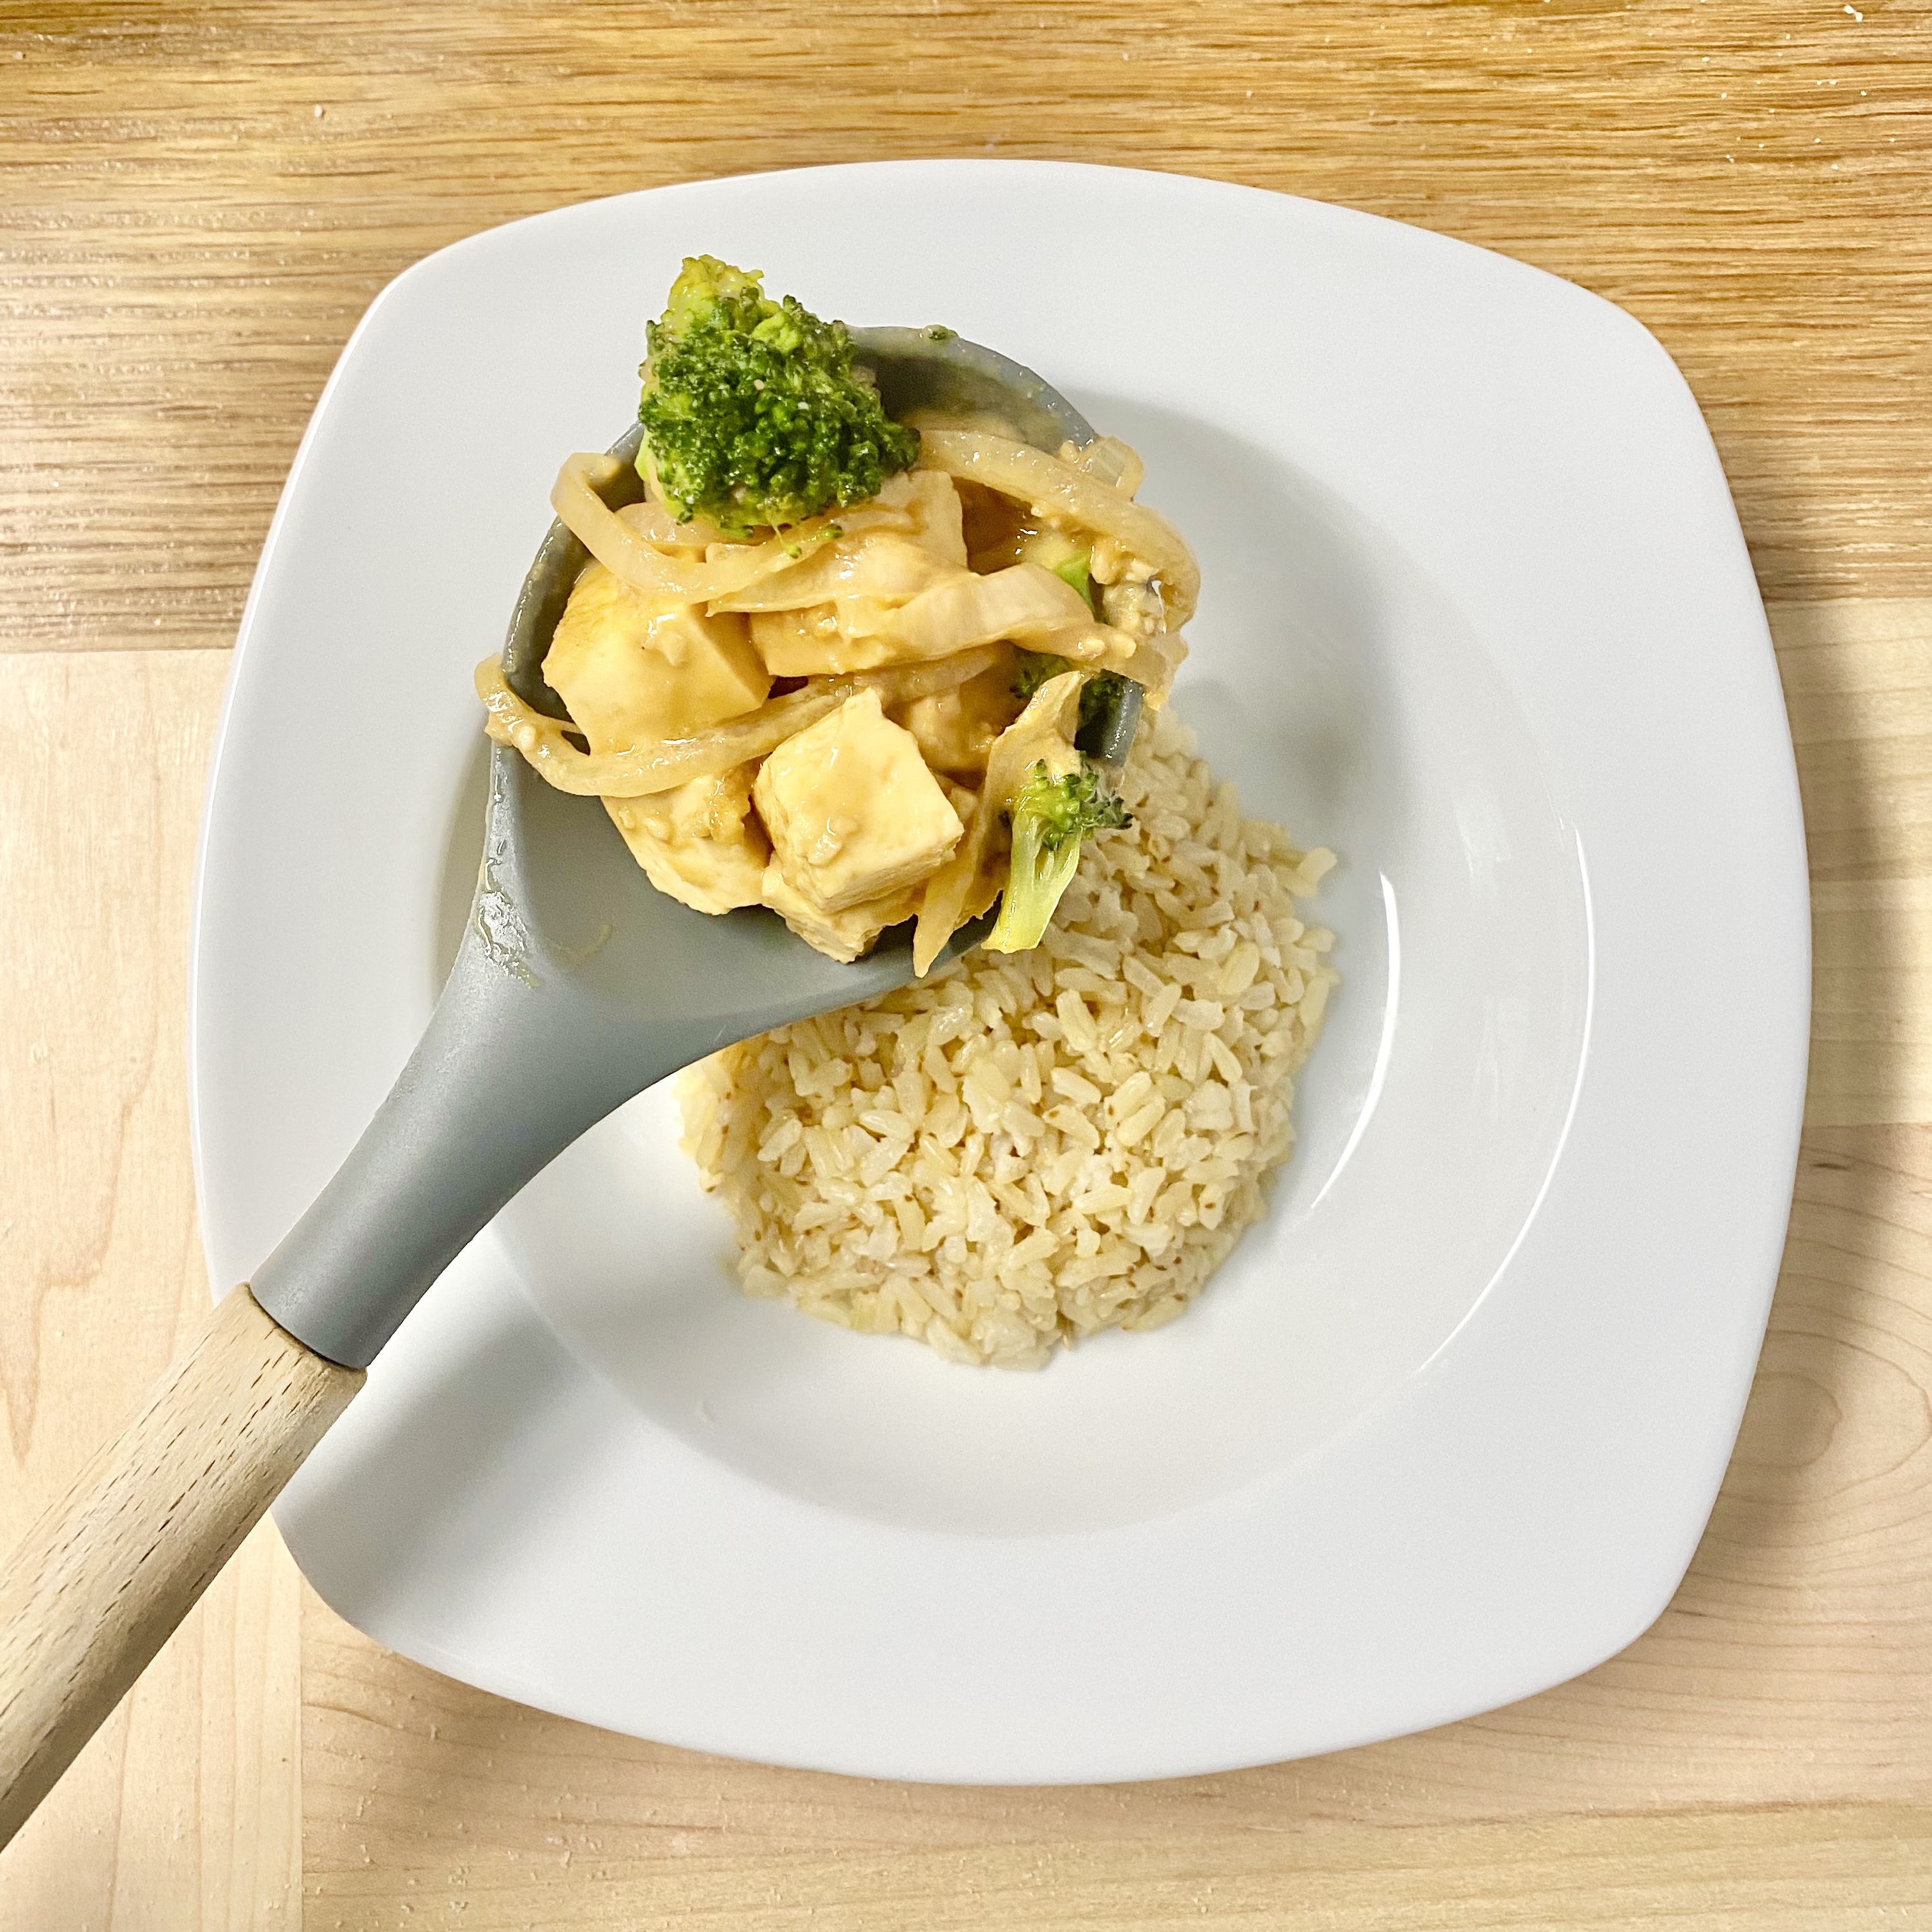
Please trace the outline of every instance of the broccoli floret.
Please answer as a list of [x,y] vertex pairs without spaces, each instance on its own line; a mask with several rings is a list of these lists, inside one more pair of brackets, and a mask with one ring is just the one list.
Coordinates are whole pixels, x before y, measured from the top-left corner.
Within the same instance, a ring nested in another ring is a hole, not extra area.
[[[1114,672],[1102,671],[1094,673],[1081,689],[1076,735],[1082,749],[1124,761],[1126,743],[1131,742],[1132,724],[1138,722],[1138,704],[1129,720],[1123,722],[1120,716],[1132,692],[1132,681]],[[1078,668],[1070,661],[1055,654],[1033,652],[1016,646],[1016,668],[1010,688],[1015,697],[1026,702],[1050,679]],[[1110,741],[1118,735],[1124,741],[1118,753],[1109,748]]]
[[1035,652],[1016,647],[1016,669],[1011,686],[1013,695],[1023,701],[1028,700],[1052,678],[1076,668],[1071,661],[1054,654]]
[[1128,825],[1132,816],[1090,766],[1085,764],[1062,778],[1052,778],[1044,762],[1036,764],[1011,807],[1012,850],[1010,869],[994,930],[983,943],[988,950],[1016,952],[1036,946],[1078,864],[1082,839],[1094,832]]
[[908,468],[918,454],[917,431],[890,421],[866,374],[854,368],[851,340],[842,324],[820,321],[790,296],[776,302],[762,294],[760,273],[740,270],[709,256],[686,259],[662,318],[646,328],[649,358],[639,412],[646,442],[640,459],[680,519],[704,517],[728,537],[741,539],[763,528],[782,528],[833,507],[844,507],[875,496],[886,477]]

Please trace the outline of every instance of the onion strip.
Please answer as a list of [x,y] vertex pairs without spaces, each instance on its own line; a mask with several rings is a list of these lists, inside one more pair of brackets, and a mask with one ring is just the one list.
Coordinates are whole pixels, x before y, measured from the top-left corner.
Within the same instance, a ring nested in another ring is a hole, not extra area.
[[1036,763],[1045,762],[1054,777],[1078,768],[1081,758],[1071,742],[1078,728],[1079,694],[1088,679],[1084,670],[1058,674],[1042,685],[1020,716],[994,741],[973,815],[952,854],[927,880],[913,940],[915,974],[922,979],[958,927],[992,903],[999,889],[987,874],[993,833]]
[[1035,562],[1022,562],[983,574],[964,572],[920,594],[893,612],[883,633],[896,659],[934,659],[987,642],[1007,640],[1030,651],[1063,656],[1086,670],[1120,672],[1146,685],[1158,702],[1172,684],[1174,659],[1159,646],[1167,640],[1164,633],[1143,644],[1129,632],[1096,619],[1080,592],[1057,574]]
[[1160,514],[1130,500],[1098,478],[1024,443],[992,435],[954,430],[928,429],[922,432],[919,466],[941,471],[958,480],[969,480],[1114,540],[1152,568],[1161,579],[1170,628],[1178,628],[1192,614],[1199,595],[1199,566],[1184,537]]
[[568,458],[559,472],[550,500],[558,517],[599,562],[630,586],[646,596],[668,602],[694,604],[729,595],[764,576],[796,562],[807,548],[840,535],[842,526],[830,515],[808,519],[758,545],[730,546],[728,554],[702,563],[662,554],[641,532],[626,524],[597,493],[620,472],[619,460],[602,453],[583,452]]
[[971,574],[963,568],[941,560],[910,536],[872,530],[818,548],[812,555],[764,578],[760,584],[712,602],[711,611],[756,612],[806,609],[844,598],[863,596],[898,602],[914,598],[940,580]]
[[703,521],[680,525],[666,506],[648,497],[614,512],[620,523],[647,543],[657,548],[702,550],[708,545],[720,541],[717,532]]
[[1120,439],[1109,436],[1101,437],[1082,448],[1070,442],[1062,445],[1060,455],[1070,466],[1091,475],[1126,497],[1135,497],[1145,477],[1144,465],[1135,449]]
[[474,683],[486,709],[485,731],[494,742],[515,749],[552,787],[574,795],[621,798],[653,795],[764,755],[862,690],[876,688],[884,704],[894,706],[956,688],[1001,660],[1000,650],[988,647],[962,652],[937,662],[819,679],[740,716],[685,738],[655,741],[622,751],[594,755],[568,742],[578,727],[533,710],[508,687],[500,657],[488,658],[478,666]]

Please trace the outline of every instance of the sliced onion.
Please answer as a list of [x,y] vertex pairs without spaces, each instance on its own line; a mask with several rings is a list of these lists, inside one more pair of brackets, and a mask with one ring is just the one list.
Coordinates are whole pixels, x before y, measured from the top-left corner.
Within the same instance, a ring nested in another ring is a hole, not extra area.
[[876,688],[884,705],[898,705],[953,689],[999,661],[1000,652],[988,647],[925,664],[813,680],[801,688],[700,733],[602,754],[587,754],[568,742],[574,725],[532,710],[507,686],[500,657],[487,658],[476,669],[475,686],[486,708],[486,731],[492,740],[517,750],[545,781],[562,792],[584,796],[634,797],[668,791],[692,778],[712,775],[765,754],[861,691]]
[[963,530],[963,506],[952,479],[937,470],[913,470],[890,479],[877,500],[884,502],[886,491],[899,484],[905,485],[904,500],[917,539],[943,562],[964,568],[969,561]]
[[996,572],[948,581],[916,598],[893,616],[888,632],[894,656],[902,660],[937,657],[994,640],[1008,640],[1030,650],[1062,656],[1089,670],[1114,670],[1136,678],[1162,696],[1172,682],[1172,668],[1162,652],[1149,653],[1131,634],[1096,620],[1077,591],[1056,574],[1036,564],[1022,563]]
[[909,509],[916,503],[921,494],[920,481],[912,471],[902,471],[886,478],[874,496],[868,500],[872,503],[886,507]]
[[1060,656],[1090,671],[1117,671],[1146,685],[1158,700],[1172,681],[1172,670],[1160,652],[1150,653],[1149,644],[1137,640],[1132,634],[1088,616],[1083,609],[1080,622],[1063,630],[1046,632],[1026,640],[1023,647],[1033,652]]
[[[1126,664],[1134,651],[1132,639],[1096,624],[1078,592],[1058,576],[1036,565],[1021,565],[986,577],[959,570],[899,604],[863,594],[830,597],[806,610],[832,615],[836,633],[820,636],[807,615],[754,610],[767,621],[754,628],[754,640],[782,674],[797,674],[818,660],[818,668],[828,669],[842,658],[845,667],[931,662],[986,644],[1011,640],[1059,652],[1100,668]],[[1050,645],[1034,641],[1048,637],[1058,640]],[[746,608],[742,596],[730,608]]]
[[1185,639],[1175,632],[1166,631],[1138,642],[1127,674],[1143,686],[1149,704],[1158,708],[1170,693],[1178,668],[1189,654]]
[[[884,506],[875,498],[854,508],[825,514],[823,518],[780,533],[780,539],[790,546],[782,559],[769,567],[773,570],[790,568],[814,552],[818,545],[844,536],[883,531],[908,533],[913,528],[913,514],[904,508]],[[719,540],[710,543],[705,553],[708,562],[726,562],[750,548],[767,549],[770,544],[753,547]],[[808,529],[816,534],[802,545],[794,541],[797,532]]]
[[974,481],[1048,514],[1112,538],[1149,565],[1162,580],[1171,628],[1178,628],[1193,613],[1199,590],[1198,565],[1184,539],[1166,519],[1084,471],[1024,443],[981,433],[934,428],[922,431],[919,464],[961,479]]
[[1082,448],[1070,443],[1062,446],[1060,458],[1072,466],[1085,472],[1125,497],[1133,498],[1145,478],[1145,466],[1137,452],[1120,438],[1102,436]]
[[1044,761],[1055,777],[1078,767],[1080,757],[1072,742],[1078,728],[1079,694],[1089,674],[1078,670],[1059,674],[1042,684],[1018,718],[995,740],[988,756],[986,778],[968,824],[952,855],[927,881],[913,940],[915,973],[922,978],[958,927],[992,902],[986,867],[994,831],[1035,764]]
[[914,598],[940,579],[956,573],[914,538],[891,532],[875,530],[841,538],[740,592],[712,601],[712,610],[750,612],[797,610],[845,598],[869,597],[898,604]]
[[680,525],[670,511],[659,502],[648,499],[627,506],[614,513],[622,524],[652,546],[662,548],[702,551],[706,546],[719,541],[716,531],[702,520]]
[[1037,564],[1021,563],[985,575],[964,573],[922,592],[898,611],[892,628],[907,656],[928,658],[1001,639],[1028,644],[1036,638],[1092,623],[1091,614],[1078,592],[1056,574]]
[[1185,646],[1178,637],[1166,635],[1145,642],[1093,617],[1077,593],[1057,576],[1030,565],[986,577],[961,572],[902,605],[874,597],[843,595],[798,609],[762,608],[758,589],[713,608],[752,610],[753,642],[776,675],[817,675],[943,658],[986,643],[1011,640],[1031,650],[1060,656],[1088,670],[1117,670],[1144,683],[1156,704],[1164,698]]
[[600,453],[579,453],[566,459],[551,494],[551,503],[560,520],[612,573],[644,595],[665,602],[695,603],[723,597],[796,561],[806,548],[839,534],[833,518],[823,516],[806,520],[758,545],[714,546],[725,554],[703,563],[665,555],[605,505],[597,489],[614,478],[621,467],[616,459]]

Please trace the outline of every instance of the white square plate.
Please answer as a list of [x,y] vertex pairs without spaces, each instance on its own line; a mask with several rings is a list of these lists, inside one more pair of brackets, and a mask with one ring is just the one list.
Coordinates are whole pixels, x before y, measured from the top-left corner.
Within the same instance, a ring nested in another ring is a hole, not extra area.
[[716,252],[854,322],[944,322],[1032,365],[1148,458],[1147,493],[1198,545],[1207,585],[1178,703],[1249,802],[1345,860],[1323,902],[1345,980],[1300,1095],[1303,1141],[1273,1203],[1193,1311],[1154,1335],[1102,1337],[1031,1378],[952,1368],[913,1345],[849,1336],[732,1289],[728,1226],[675,1150],[668,1099],[648,1094],[573,1149],[482,1235],[405,1325],[278,1511],[285,1536],[322,1596],[376,1638],[454,1676],[601,1724],[728,1754],[887,1776],[1013,1782],[1177,1775],[1328,1750],[1450,1720],[1552,1685],[1612,1654],[1657,1616],[1684,1570],[1722,1476],[1760,1340],[1789,1204],[1806,1056],[1809,922],[1792,752],[1762,614],[1725,482],[1696,406],[1667,356],[1622,311],[1570,285],[1483,250],[1358,213],[1195,179],[1054,164],[940,162],[835,169],[671,188],[556,212],[467,240],[412,268],[380,297],[343,355],[290,475],[244,617],[205,824],[194,981],[195,1132],[207,1248],[218,1286],[245,1278],[340,1162],[418,1036],[473,877],[481,735],[468,673],[498,642],[564,453],[608,445],[632,416],[642,325],[686,252]]

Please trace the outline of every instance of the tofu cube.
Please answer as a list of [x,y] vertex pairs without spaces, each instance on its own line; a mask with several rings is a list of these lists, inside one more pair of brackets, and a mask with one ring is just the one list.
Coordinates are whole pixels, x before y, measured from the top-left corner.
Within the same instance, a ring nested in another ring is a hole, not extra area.
[[750,642],[746,619],[736,615],[708,616],[698,608],[648,599],[594,561],[583,572],[556,628],[544,664],[544,675],[596,753],[626,749],[652,741],[683,736],[756,708],[769,694],[772,678]]
[[810,676],[876,668],[893,660],[900,647],[885,628],[890,612],[878,607],[878,630],[875,634],[849,635],[842,626],[838,606],[828,602],[799,609],[753,613],[749,620],[751,640],[766,668],[776,677]]
[[885,718],[877,691],[866,690],[850,698],[831,714],[783,742],[766,758],[754,784],[754,799],[772,842],[775,863],[794,893],[820,914],[834,914],[897,891],[924,878],[948,856],[963,833],[962,823],[907,730]]
[[606,808],[641,867],[658,890],[699,910],[713,914],[760,902],[770,848],[750,805],[754,766],[748,764],[722,773],[694,779],[668,793],[632,799],[605,799]]
[[1013,722],[1024,706],[1012,693],[1012,666],[1001,663],[952,691],[913,700],[896,708],[893,718],[911,732],[929,766],[938,771],[977,778],[985,770],[994,741]]
[[848,964],[867,952],[884,929],[916,916],[924,887],[910,886],[833,913],[824,913],[794,891],[776,863],[766,866],[763,881],[763,903],[782,916],[792,931],[820,952]]

